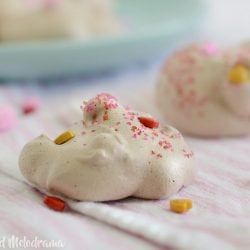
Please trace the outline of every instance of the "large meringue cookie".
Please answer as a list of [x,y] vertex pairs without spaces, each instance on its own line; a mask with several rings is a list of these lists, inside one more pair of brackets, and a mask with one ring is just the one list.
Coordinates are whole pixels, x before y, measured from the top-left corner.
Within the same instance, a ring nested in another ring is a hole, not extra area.
[[239,46],[227,49],[221,50],[211,43],[197,45],[191,45],[179,51],[169,58],[161,70],[156,90],[156,100],[159,108],[169,123],[176,127],[182,132],[188,133],[193,135],[210,137],[223,136],[234,136],[246,134],[250,132],[250,81],[249,77],[250,61],[250,44],[243,44]]
[[75,137],[63,144],[57,145],[45,135],[41,135],[27,144],[23,149],[20,156],[19,163],[22,174],[34,185],[53,193],[79,200],[102,201],[121,199],[130,196],[151,199],[163,198],[175,193],[183,186],[187,185],[194,179],[195,167],[193,153],[186,144],[180,133],[172,127],[162,127],[147,114],[134,111],[124,107],[117,102],[116,98],[108,94],[100,94],[93,99],[86,103],[83,109],[83,120],[74,125],[70,130],[74,132]]

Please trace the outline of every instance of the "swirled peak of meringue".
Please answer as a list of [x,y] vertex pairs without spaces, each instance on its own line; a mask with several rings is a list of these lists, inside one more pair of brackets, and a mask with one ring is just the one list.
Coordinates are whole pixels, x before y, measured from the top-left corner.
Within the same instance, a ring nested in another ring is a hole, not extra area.
[[49,192],[78,200],[101,201],[116,200],[131,196],[149,199],[157,199],[166,197],[175,193],[183,186],[188,185],[193,180],[195,173],[195,167],[193,153],[186,144],[181,134],[175,129],[169,126],[151,126],[141,121],[154,121],[149,114],[135,111],[118,103],[117,99],[109,94],[102,93],[82,105],[83,120],[79,116],[79,121],[69,129],[75,134],[75,137],[61,145],[56,144],[45,135],[41,135],[24,146],[20,156],[19,163],[22,174],[34,185]]
[[238,136],[250,133],[250,43],[241,44],[228,48],[218,48],[214,43],[207,43],[205,44],[193,44],[181,49],[168,58],[164,64],[159,76],[156,88],[156,100],[159,108],[166,120],[182,132],[194,135],[207,137],[228,136]]

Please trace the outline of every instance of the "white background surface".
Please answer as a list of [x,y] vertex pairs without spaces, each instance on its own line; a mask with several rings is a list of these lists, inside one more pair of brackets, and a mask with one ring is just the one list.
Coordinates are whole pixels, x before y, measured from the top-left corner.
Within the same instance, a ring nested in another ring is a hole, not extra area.
[[210,8],[205,23],[203,30],[203,38],[213,39],[224,44],[229,44],[238,42],[242,40],[246,40],[250,39],[250,0],[205,0]]

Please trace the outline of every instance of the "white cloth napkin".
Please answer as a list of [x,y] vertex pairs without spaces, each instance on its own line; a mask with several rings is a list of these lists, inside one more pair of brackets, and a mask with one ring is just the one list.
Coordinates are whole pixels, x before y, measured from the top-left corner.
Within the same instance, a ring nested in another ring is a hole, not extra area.
[[[79,86],[59,99],[48,98],[40,111],[30,116],[20,118],[19,123],[13,130],[0,136],[0,218],[4,221],[0,225],[0,237],[13,234],[21,236],[26,235],[33,237],[37,236],[47,239],[62,239],[67,245],[67,249],[75,249],[84,246],[84,249],[202,249],[219,249],[224,250],[237,249],[249,249],[250,243],[250,145],[250,137],[223,139],[205,139],[187,138],[196,155],[199,172],[194,183],[190,186],[181,190],[175,197],[191,198],[195,207],[186,214],[176,214],[169,211],[168,200],[150,201],[131,198],[119,201],[104,203],[78,202],[66,200],[71,209],[63,213],[56,213],[46,208],[42,202],[43,194],[24,183],[18,169],[17,161],[19,152],[24,143],[43,132],[53,138],[81,116],[79,103],[101,91],[107,91],[114,94],[125,103],[144,111],[150,112],[158,118],[160,118],[153,104],[153,89],[151,84],[155,75],[151,73],[147,76],[148,82],[140,78],[136,79],[127,86],[128,78],[122,79],[116,78],[117,86],[105,83],[88,87]],[[12,90],[18,91],[15,85]]]

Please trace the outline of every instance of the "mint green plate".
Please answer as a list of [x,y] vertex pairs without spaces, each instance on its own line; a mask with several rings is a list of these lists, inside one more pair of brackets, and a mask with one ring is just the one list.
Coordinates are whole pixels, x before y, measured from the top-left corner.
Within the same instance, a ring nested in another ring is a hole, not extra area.
[[39,42],[11,43],[2,43],[0,46],[0,79],[33,78],[41,78],[62,77],[78,75],[86,73],[93,73],[123,66],[131,63],[149,60],[158,55],[159,55],[180,38],[186,36],[198,26],[205,8],[200,0],[116,0],[116,8],[117,14],[126,25],[128,27],[128,31],[121,35],[106,37],[85,41],[67,40]]

